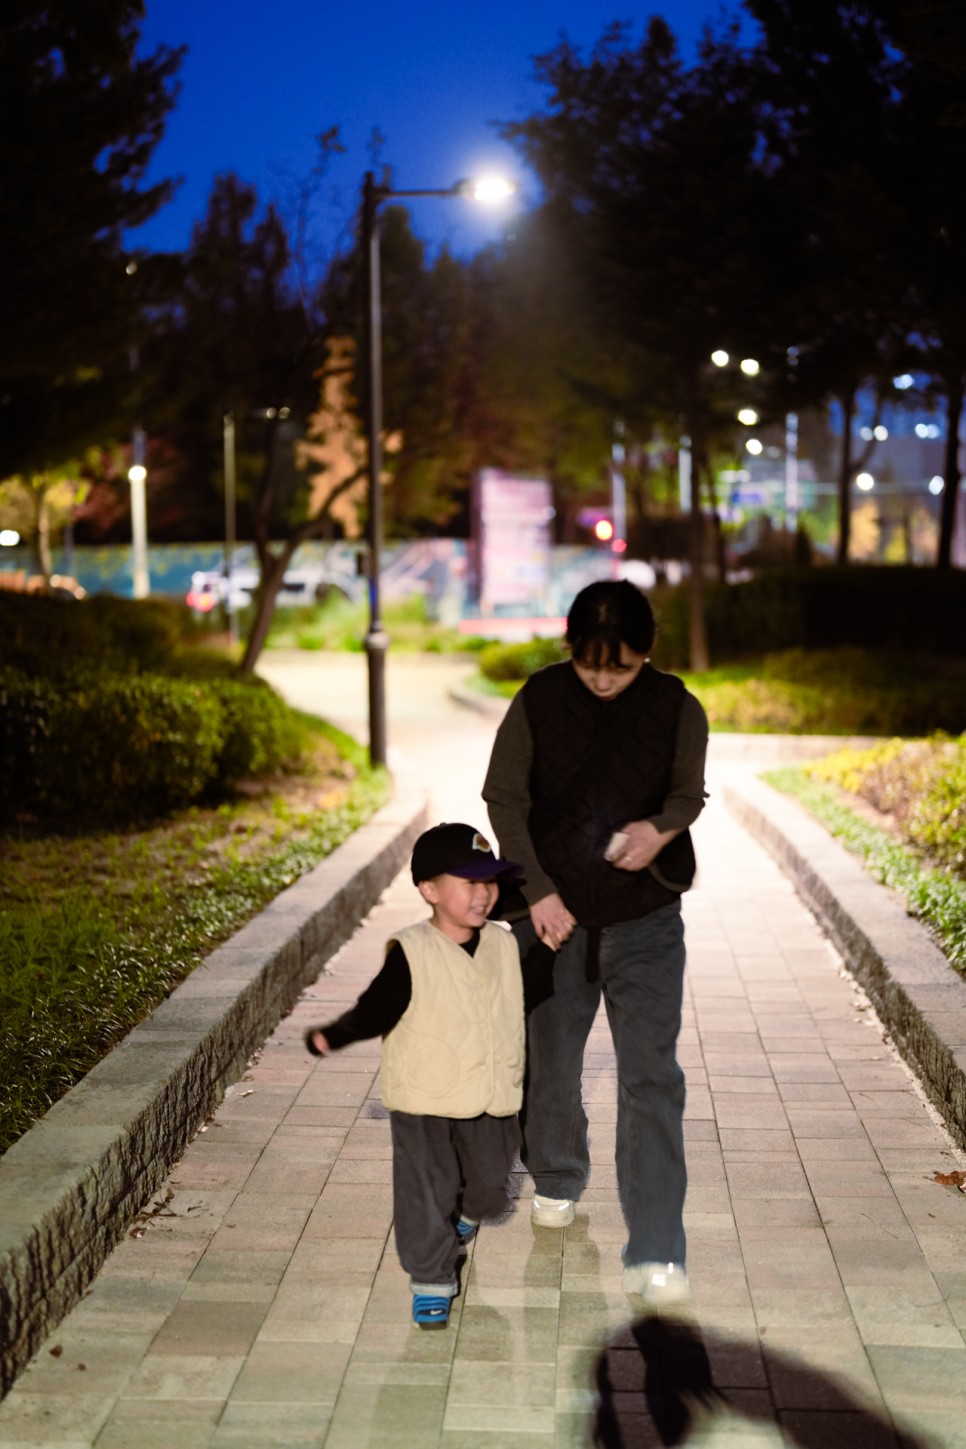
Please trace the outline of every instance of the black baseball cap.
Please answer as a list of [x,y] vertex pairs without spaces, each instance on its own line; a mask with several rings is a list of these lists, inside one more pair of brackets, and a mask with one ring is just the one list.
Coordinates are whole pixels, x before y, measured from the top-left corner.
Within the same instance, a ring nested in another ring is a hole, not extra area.
[[471,880],[490,880],[521,869],[516,863],[496,857],[486,837],[473,826],[461,823],[443,823],[423,833],[415,843],[411,865],[413,882],[417,884],[445,873]]

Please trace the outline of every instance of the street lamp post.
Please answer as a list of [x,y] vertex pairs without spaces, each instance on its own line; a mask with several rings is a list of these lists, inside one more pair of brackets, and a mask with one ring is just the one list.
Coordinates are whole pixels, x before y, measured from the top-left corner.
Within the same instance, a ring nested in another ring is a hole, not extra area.
[[[133,597],[138,600],[147,597],[151,591],[148,567],[146,495],[146,436],[143,428],[138,424],[133,428],[131,462],[128,472],[130,491],[132,537],[132,575]],[[134,376],[136,392],[140,361],[140,348],[135,344],[129,351],[130,370]],[[128,263],[127,271],[130,276],[138,268],[134,261]]]
[[516,190],[513,184],[498,178],[487,178],[476,181],[459,181],[447,188],[395,189],[376,182],[372,171],[365,173],[362,196],[362,249],[366,264],[367,294],[365,341],[368,387],[366,416],[367,456],[368,530],[366,567],[369,614],[368,630],[365,641],[368,666],[369,751],[372,765],[386,765],[387,753],[385,673],[388,638],[381,619],[380,580],[383,537],[382,460],[383,399],[379,206],[388,198],[465,197],[484,202],[505,199]]
[[233,411],[227,411],[223,418],[223,441],[225,534],[223,567],[225,582],[225,594],[224,605],[228,625],[229,641],[233,646],[237,641],[237,624],[232,593],[233,556],[236,538],[235,492],[236,488],[236,458],[235,419]]
[[624,472],[626,457],[624,420],[615,420],[611,453],[611,499],[613,534],[611,544],[613,577],[620,578],[621,558],[627,547],[626,482]]
[[[132,592],[135,599],[147,598],[150,593],[147,534],[146,479],[146,435],[142,426],[138,424],[133,428],[131,462],[128,472],[130,495],[132,538]],[[135,343],[129,348],[129,365],[133,380],[133,389],[138,407],[141,401],[139,380],[140,366],[140,345]],[[138,269],[138,259],[130,256],[125,267],[126,276],[134,276]]]
[[[798,454],[799,420],[797,410],[793,406],[785,415],[785,476],[784,480],[786,528],[793,533],[798,529],[799,493]],[[792,384],[796,381],[799,352],[798,347],[789,347],[786,351],[788,381]]]
[[363,190],[363,236],[367,275],[367,303],[365,340],[368,368],[367,433],[368,485],[368,536],[367,575],[369,610],[369,625],[365,643],[368,665],[368,705],[370,762],[374,765],[385,765],[387,756],[385,686],[385,668],[388,639],[381,617],[380,585],[383,530],[382,467],[382,354],[379,204],[386,194],[386,189],[377,187],[372,172],[366,172]]
[[134,428],[132,446],[132,463],[128,471],[131,494],[133,595],[137,600],[147,597],[150,592],[147,543],[146,484],[147,469],[145,465],[146,443],[144,430],[139,426]]

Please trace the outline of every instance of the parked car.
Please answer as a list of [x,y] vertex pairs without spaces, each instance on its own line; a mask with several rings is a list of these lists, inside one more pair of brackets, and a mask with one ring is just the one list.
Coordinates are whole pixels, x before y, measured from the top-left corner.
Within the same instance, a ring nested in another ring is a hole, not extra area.
[[[228,597],[228,581],[223,570],[197,571],[192,574],[191,586],[186,596],[186,601],[190,607],[203,614],[211,612],[216,606],[225,602]],[[233,571],[231,577],[231,606],[234,613],[251,604],[258,582],[258,573],[254,569],[246,568]]]
[[[351,600],[361,595],[362,583],[342,574],[337,575],[318,567],[295,568],[285,575],[275,602],[282,607],[323,602],[335,589]],[[228,582],[222,570],[194,572],[186,602],[201,613],[207,613],[227,598]],[[233,570],[231,578],[231,608],[235,613],[251,604],[258,587],[259,575],[257,569],[246,567]]]
[[53,596],[78,600],[87,598],[87,592],[76,579],[68,575],[52,574],[48,581],[40,574],[28,574],[24,569],[0,572],[0,587],[14,592],[25,592],[31,594],[45,593]]

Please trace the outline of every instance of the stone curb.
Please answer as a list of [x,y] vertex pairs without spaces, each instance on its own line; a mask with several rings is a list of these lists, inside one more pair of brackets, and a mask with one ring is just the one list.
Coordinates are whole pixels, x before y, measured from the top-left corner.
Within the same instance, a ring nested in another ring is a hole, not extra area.
[[731,771],[723,785],[724,802],[743,827],[769,850],[833,941],[851,971],[870,998],[882,1022],[959,1145],[966,1148],[966,980],[956,972],[923,926],[915,922],[891,890],[873,880],[861,864],[799,805],[749,772]]
[[415,780],[397,776],[392,800],[325,860],[277,897],[263,912],[218,948],[142,1023],[10,1149],[0,1163],[0,1396],[6,1392],[42,1341],[76,1303],[111,1250],[231,1083],[239,1079],[252,1055],[366,915],[405,862],[416,837],[428,824],[428,794]]
[[451,699],[462,707],[490,718],[502,719],[511,701],[503,697],[486,695],[466,684],[458,684],[450,687],[448,692]]

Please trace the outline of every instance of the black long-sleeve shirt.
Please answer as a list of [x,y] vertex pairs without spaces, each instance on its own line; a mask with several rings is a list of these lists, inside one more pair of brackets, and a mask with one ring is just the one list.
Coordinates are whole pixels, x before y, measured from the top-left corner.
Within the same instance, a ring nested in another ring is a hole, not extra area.
[[[411,1001],[412,983],[410,968],[404,949],[398,942],[393,942],[381,969],[351,1008],[335,1021],[320,1028],[331,1048],[337,1050],[357,1041],[385,1035],[398,1023]],[[476,930],[473,938],[465,947],[470,955],[474,954],[480,935]]]

